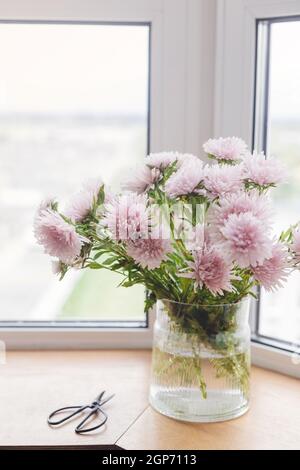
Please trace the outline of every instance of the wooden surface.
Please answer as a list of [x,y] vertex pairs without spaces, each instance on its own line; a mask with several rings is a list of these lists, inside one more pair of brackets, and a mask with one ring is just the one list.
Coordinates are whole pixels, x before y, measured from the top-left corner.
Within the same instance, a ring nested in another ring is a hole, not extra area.
[[[242,417],[228,422],[211,424],[194,424],[178,422],[160,415],[150,408],[147,400],[149,380],[150,351],[76,351],[8,352],[7,363],[0,366],[0,447],[11,446],[35,446],[116,445],[128,449],[300,449],[300,384],[299,380],[261,369],[253,367],[252,376],[252,402],[250,411]],[[77,435],[73,432],[75,421],[59,428],[51,429],[46,422],[46,418],[51,411],[62,406],[90,402],[102,389],[116,393],[116,397],[107,406],[109,420],[106,427],[92,435]]]
[[[0,446],[73,445],[77,444],[86,445],[110,445],[115,443],[147,407],[148,382],[150,354],[146,351],[49,351],[25,352],[17,351],[7,353],[7,365],[0,365]],[[54,410],[64,406],[86,404],[93,400],[103,390],[117,395],[105,408],[109,416],[109,420],[106,426],[94,434],[78,435],[74,432],[77,420],[58,428],[51,429],[47,423],[47,416]]]

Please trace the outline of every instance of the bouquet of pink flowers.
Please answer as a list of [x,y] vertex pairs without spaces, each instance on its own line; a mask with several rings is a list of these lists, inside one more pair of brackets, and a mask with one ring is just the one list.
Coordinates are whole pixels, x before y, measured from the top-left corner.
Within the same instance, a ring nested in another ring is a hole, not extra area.
[[[185,333],[197,334],[203,344],[220,352],[225,358],[213,361],[219,375],[234,375],[243,390],[247,390],[249,363],[246,353],[231,354],[234,344],[228,340],[219,342],[214,339],[221,333],[235,332],[237,326],[235,320],[235,305],[249,295],[256,297],[257,285],[271,291],[282,286],[288,275],[300,263],[300,232],[297,224],[286,231],[276,240],[272,234],[272,214],[268,191],[284,180],[284,171],[274,158],[265,158],[263,153],[250,153],[245,143],[237,137],[208,140],[203,147],[212,164],[207,164],[194,155],[169,152],[151,154],[145,158],[144,164],[125,182],[122,194],[113,194],[101,180],[90,180],[73,196],[62,211],[55,200],[44,201],[39,207],[34,222],[35,237],[53,259],[54,272],[63,278],[69,269],[105,269],[121,273],[124,277],[121,285],[125,287],[141,284],[146,287],[145,310],[150,309],[158,299],[164,299],[169,317]],[[230,306],[225,317],[221,314],[224,304]],[[190,306],[190,310],[180,309],[182,304]],[[201,376],[200,381],[202,391],[204,382]]]
[[146,309],[158,299],[165,298],[181,302],[203,304],[220,304],[237,302],[249,294],[255,296],[255,286],[260,285],[269,291],[280,287],[290,271],[300,260],[300,232],[297,225],[284,232],[277,241],[272,236],[272,214],[268,191],[284,180],[284,171],[274,158],[265,158],[264,154],[251,154],[241,139],[234,137],[208,140],[202,147],[214,164],[206,164],[194,155],[171,152],[158,153],[147,156],[144,163],[123,186],[123,194],[115,195],[99,180],[92,180],[86,183],[80,191],[74,194],[62,212],[55,200],[44,201],[40,206],[35,217],[34,230],[37,241],[43,246],[46,253],[53,257],[54,272],[63,277],[70,268],[110,269],[124,274],[123,286],[128,287],[137,284],[143,284],[149,292],[146,301]]

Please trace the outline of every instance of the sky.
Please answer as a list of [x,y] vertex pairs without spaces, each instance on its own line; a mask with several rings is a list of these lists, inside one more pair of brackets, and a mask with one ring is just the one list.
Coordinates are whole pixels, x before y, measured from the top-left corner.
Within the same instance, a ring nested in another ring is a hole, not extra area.
[[148,58],[148,46],[149,32],[147,26],[99,25],[0,24],[0,113],[14,112],[47,113],[85,113],[145,115],[147,107]]
[[272,118],[295,119],[300,120],[300,25],[300,21],[274,23],[271,27],[270,73],[270,94],[269,98],[270,106],[270,115]]
[[[147,107],[148,59],[148,48],[149,32],[147,26],[95,25],[0,24],[0,113],[14,112],[47,113],[85,113],[146,115]],[[270,89],[270,115],[274,119],[300,119],[300,63],[299,59],[300,39],[300,21],[272,24],[271,45]]]

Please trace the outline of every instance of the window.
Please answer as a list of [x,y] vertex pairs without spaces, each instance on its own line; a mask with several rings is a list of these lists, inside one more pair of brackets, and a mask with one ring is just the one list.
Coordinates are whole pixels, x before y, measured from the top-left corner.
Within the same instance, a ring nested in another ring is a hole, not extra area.
[[0,269],[0,319],[14,321],[126,320],[145,321],[145,315],[143,310],[144,290],[142,286],[115,291],[121,279],[115,273],[99,271],[79,271],[68,276],[61,282],[53,276],[49,260],[35,242],[32,231],[34,212],[41,199],[53,195],[64,202],[72,191],[77,191],[85,178],[100,177],[115,191],[125,171],[139,162],[147,154],[148,142],[149,36],[151,27],[146,24],[94,24],[0,23],[0,60],[1,64],[0,89],[0,172],[1,176],[0,209],[2,216],[0,243],[3,254]]
[[[299,105],[299,89],[300,67],[295,59],[299,47],[300,31],[300,1],[248,0],[218,0],[217,5],[217,55],[215,75],[215,112],[214,135],[239,135],[250,145],[254,146],[257,150],[275,154],[286,164],[289,172],[289,184],[278,189],[273,195],[278,218],[277,230],[299,220],[298,181],[300,176],[299,157],[300,146],[299,141],[300,122]],[[300,276],[296,272],[282,291],[274,294],[261,293],[258,307],[253,303],[251,323],[253,328],[252,358],[254,363],[300,377],[299,359],[300,343],[299,288]]]
[[[0,338],[8,348],[81,348],[149,347],[151,343],[152,314],[147,319],[143,313],[144,290],[114,289],[117,278],[102,278],[102,273],[77,273],[60,283],[52,277],[48,260],[34,243],[31,233],[33,209],[48,189],[63,200],[86,178],[99,174],[116,186],[122,169],[140,160],[149,151],[173,150],[201,154],[201,144],[211,135],[213,92],[212,85],[214,55],[205,53],[206,48],[213,50],[215,10],[212,0],[104,0],[77,2],[0,0],[0,204],[5,223],[0,223],[1,242],[5,243],[5,271],[1,266],[0,297]],[[38,299],[31,289],[38,291]],[[16,223],[15,213],[21,218]]]
[[[283,161],[288,171],[288,184],[278,187],[272,194],[277,215],[275,230],[277,237],[282,227],[288,227],[299,220],[300,216],[299,194],[300,172],[300,93],[299,89],[300,75],[300,65],[295,59],[295,54],[297,47],[300,43],[300,17],[291,18],[265,19],[257,21],[257,52],[256,95],[255,132],[256,136],[254,146],[259,147],[268,154],[275,155]],[[272,294],[261,292],[258,316],[257,333],[261,337],[279,340],[287,347],[300,344],[300,309],[299,272],[293,273],[284,289]]]

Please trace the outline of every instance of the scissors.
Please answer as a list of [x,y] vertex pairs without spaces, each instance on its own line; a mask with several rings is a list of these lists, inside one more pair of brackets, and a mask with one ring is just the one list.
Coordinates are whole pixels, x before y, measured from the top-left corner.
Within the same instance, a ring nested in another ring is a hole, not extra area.
[[[59,425],[71,419],[75,416],[79,414],[88,409],[91,410],[83,420],[79,423],[75,429],[75,432],[79,434],[86,433],[97,429],[103,426],[106,422],[108,418],[107,414],[103,411],[102,406],[114,397],[114,394],[104,398],[105,391],[102,391],[91,404],[82,406],[69,406],[61,408],[56,410],[50,414],[47,421],[49,425],[54,426]],[[95,426],[87,428],[85,426],[89,419],[93,416],[100,415],[100,423]],[[59,420],[53,420],[52,418],[56,415],[67,410],[75,410],[66,416]]]

